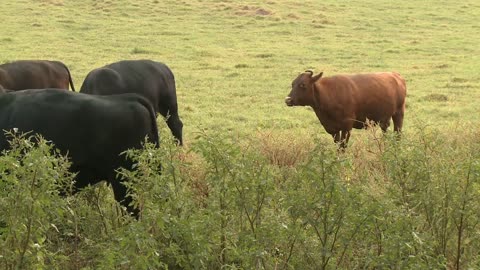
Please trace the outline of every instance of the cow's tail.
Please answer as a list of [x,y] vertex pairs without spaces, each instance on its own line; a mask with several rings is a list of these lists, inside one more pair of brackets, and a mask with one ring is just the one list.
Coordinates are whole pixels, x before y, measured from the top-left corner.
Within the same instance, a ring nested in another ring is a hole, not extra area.
[[405,88],[406,88],[406,83],[404,78],[397,72],[391,72],[394,76],[397,81],[397,83]]
[[72,89],[70,90],[75,92],[76,91],[74,86],[70,71],[69,71],[68,67],[64,64],[62,62],[62,64],[66,70],[68,74],[69,82],[71,88]]
[[152,130],[153,134],[152,133],[153,138],[150,138],[150,136],[149,136],[150,142],[154,143],[155,147],[158,148],[159,146],[159,135],[158,128],[156,120],[156,114],[151,103],[143,97],[138,95],[138,99],[141,104],[149,111],[150,118],[152,126]]
[[402,93],[399,93],[401,97],[402,101],[399,109],[402,113],[403,112],[405,111],[406,96],[407,92],[406,82],[404,78],[398,73],[397,72],[393,72],[394,75],[398,85],[402,91]]

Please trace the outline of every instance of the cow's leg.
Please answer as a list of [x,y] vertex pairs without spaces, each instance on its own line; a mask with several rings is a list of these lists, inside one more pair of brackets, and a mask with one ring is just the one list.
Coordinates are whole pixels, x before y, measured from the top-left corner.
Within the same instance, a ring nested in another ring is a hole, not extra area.
[[112,180],[108,181],[111,183],[114,194],[115,200],[121,204],[122,206],[126,207],[128,213],[129,213],[137,219],[139,218],[139,210],[135,207],[131,205],[132,201],[132,200],[131,196],[127,196],[127,187],[122,182],[126,181],[119,176],[115,176],[116,172],[110,179]]
[[347,147],[348,141],[350,137],[350,132],[349,130],[345,131],[339,131],[333,134],[332,135],[335,143],[339,145],[339,148],[344,149]]
[[403,105],[402,109],[395,113],[392,117],[394,125],[394,130],[396,134],[396,138],[397,140],[400,139],[401,135],[402,125],[403,127],[403,121],[404,115],[405,105]]
[[331,134],[334,140],[334,143],[337,144],[340,142],[341,138],[341,131],[337,131],[339,132],[336,132],[332,134]]
[[347,145],[350,137],[351,131],[352,130],[346,130],[348,131],[343,131],[342,134],[343,138],[341,139],[345,142],[345,146],[346,148],[346,143]]
[[390,118],[388,118],[388,119],[380,121],[379,123],[382,130],[382,132],[385,132],[383,133],[387,132],[387,130],[390,125]]
[[399,111],[395,114],[392,117],[393,122],[394,126],[394,131],[398,133],[400,133],[402,129],[403,124],[404,112],[402,109],[401,111]]
[[60,191],[60,196],[65,196],[70,194],[72,195],[89,185],[92,184],[92,185],[97,183],[100,181],[98,176],[95,171],[96,170],[76,166],[72,165],[70,169],[71,172],[77,172],[77,175],[75,177],[75,182],[73,187],[71,190],[65,189]]
[[343,131],[342,132],[341,141],[341,145],[342,149],[345,149],[347,147],[350,136],[350,130],[345,130]]

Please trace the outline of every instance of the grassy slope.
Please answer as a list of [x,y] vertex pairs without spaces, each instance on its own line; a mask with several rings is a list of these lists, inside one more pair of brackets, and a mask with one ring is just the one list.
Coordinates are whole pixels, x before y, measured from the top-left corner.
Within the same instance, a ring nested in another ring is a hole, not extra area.
[[433,125],[441,124],[449,128],[459,122],[470,121],[478,125],[480,118],[477,103],[480,97],[480,40],[478,20],[480,5],[477,0],[468,0],[458,3],[451,1],[406,1],[394,2],[385,0],[348,2],[304,0],[300,2],[291,0],[251,1],[246,2],[206,0],[190,1],[132,1],[19,0],[3,3],[0,12],[2,23],[0,30],[0,61],[23,59],[58,59],[70,66],[77,89],[90,69],[123,59],[149,58],[167,63],[176,75],[180,112],[185,125],[184,133],[187,142],[192,141],[198,128],[209,130],[222,130],[252,136],[258,129],[309,134],[324,132],[314,114],[309,108],[287,108],[283,102],[293,78],[301,71],[311,67],[326,74],[396,70],[407,79],[409,95],[405,127],[406,132],[415,132],[414,123]]

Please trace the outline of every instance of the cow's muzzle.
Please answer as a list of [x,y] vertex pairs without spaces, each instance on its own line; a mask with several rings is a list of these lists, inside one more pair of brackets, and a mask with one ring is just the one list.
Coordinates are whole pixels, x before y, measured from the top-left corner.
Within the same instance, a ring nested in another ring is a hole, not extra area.
[[286,105],[289,106],[293,106],[294,105],[293,101],[291,97],[286,97],[285,100]]

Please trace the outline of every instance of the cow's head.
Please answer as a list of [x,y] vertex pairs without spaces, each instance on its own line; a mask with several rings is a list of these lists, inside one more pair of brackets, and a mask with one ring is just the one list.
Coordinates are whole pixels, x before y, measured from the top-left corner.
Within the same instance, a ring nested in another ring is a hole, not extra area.
[[314,83],[322,77],[323,71],[317,75],[313,76],[313,71],[308,70],[298,76],[292,83],[292,89],[288,96],[284,99],[287,106],[303,106],[312,105],[314,101],[313,99],[314,97],[313,95]]

